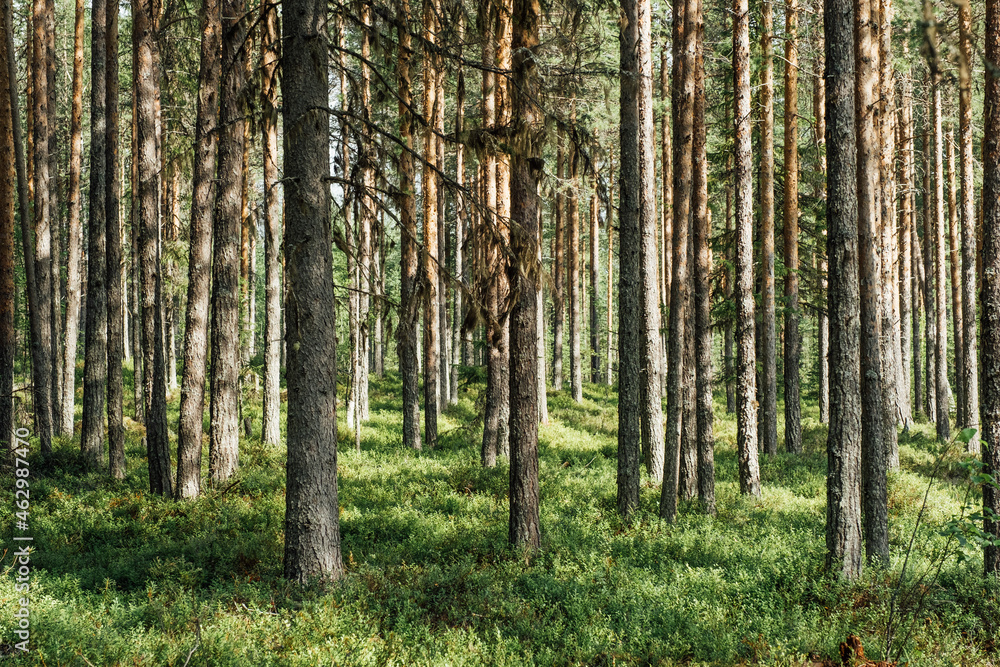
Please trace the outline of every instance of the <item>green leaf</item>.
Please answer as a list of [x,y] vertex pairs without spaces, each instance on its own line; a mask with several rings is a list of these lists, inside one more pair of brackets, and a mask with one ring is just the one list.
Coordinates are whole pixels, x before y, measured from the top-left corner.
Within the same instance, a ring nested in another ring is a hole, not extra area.
[[958,437],[958,440],[964,443],[968,444],[976,434],[978,431],[974,428],[967,428],[962,430]]

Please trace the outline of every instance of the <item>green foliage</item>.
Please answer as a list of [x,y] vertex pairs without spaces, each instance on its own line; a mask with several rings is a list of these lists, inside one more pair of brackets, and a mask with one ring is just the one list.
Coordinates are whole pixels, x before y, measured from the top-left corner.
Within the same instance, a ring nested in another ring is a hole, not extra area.
[[[692,504],[673,526],[657,520],[658,487],[647,481],[642,488],[641,511],[627,524],[615,512],[617,397],[603,386],[587,385],[581,406],[563,392],[549,393],[552,422],[540,430],[542,551],[530,558],[507,547],[507,468],[484,469],[479,465],[476,395],[482,386],[468,370],[458,406],[449,407],[441,419],[441,445],[432,452],[402,450],[398,376],[391,374],[371,387],[372,418],[362,431],[362,453],[345,446],[338,455],[344,581],[324,588],[297,589],[282,580],[285,449],[263,446],[257,437],[241,442],[241,467],[235,484],[184,504],[150,496],[139,430],[128,432],[129,475],[122,483],[84,470],[73,443],[63,441],[50,461],[33,458],[31,523],[35,544],[31,605],[32,653],[12,664],[183,665],[191,650],[191,665],[318,665],[737,664],[800,665],[810,653],[831,658],[848,633],[861,635],[869,654],[878,654],[892,598],[894,571],[870,571],[855,585],[837,581],[825,573],[825,430],[812,406],[804,406],[804,454],[762,458],[763,497],[753,501],[738,494],[735,420],[716,405],[717,517],[702,516]],[[906,607],[915,628],[903,655],[912,665],[984,664],[984,646],[998,639],[997,586],[983,590],[980,555],[969,549],[964,564],[950,558],[926,592],[918,615]],[[890,478],[892,565],[898,569],[917,521],[934,445],[933,428],[920,424],[900,441],[904,469]],[[953,483],[949,474],[933,483],[910,564],[915,573],[937,566],[949,519],[960,509],[964,478]],[[16,596],[11,576],[0,582],[0,606],[10,609]],[[10,635],[9,616],[0,617],[0,642]],[[260,407],[248,404],[243,411],[257,423]]]

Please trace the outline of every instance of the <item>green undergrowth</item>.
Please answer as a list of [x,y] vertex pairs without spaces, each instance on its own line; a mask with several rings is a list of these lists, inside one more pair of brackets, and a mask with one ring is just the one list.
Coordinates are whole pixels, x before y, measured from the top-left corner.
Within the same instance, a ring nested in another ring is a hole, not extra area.
[[[178,503],[150,495],[139,426],[128,429],[128,477],[120,483],[83,469],[76,441],[62,440],[48,461],[32,455],[30,532],[33,536],[30,654],[5,657],[11,664],[66,665],[722,665],[744,664],[799,665],[837,656],[837,645],[852,633],[861,637],[869,657],[882,657],[890,618],[895,629],[892,652],[911,665],[994,665],[1000,625],[997,586],[983,586],[981,555],[940,535],[946,523],[960,514],[967,491],[957,450],[940,459],[932,425],[919,424],[899,438],[902,469],[890,476],[891,567],[867,571],[857,584],[842,583],[825,573],[825,431],[814,405],[804,405],[804,453],[761,457],[762,496],[758,501],[739,496],[735,419],[716,404],[717,517],[707,517],[687,503],[673,526],[658,520],[659,487],[647,480],[635,520],[623,523],[615,511],[617,395],[598,385],[587,386],[580,406],[566,392],[549,392],[551,422],[540,430],[542,551],[532,555],[507,547],[507,466],[482,469],[478,456],[477,384],[474,380],[441,418],[439,447],[430,452],[401,449],[400,379],[393,376],[372,383],[372,417],[363,430],[360,454],[341,417],[339,462],[342,550],[347,575],[337,584],[302,590],[282,580],[285,450],[260,444],[260,408],[244,407],[255,432],[241,443],[241,468],[233,483],[191,502]],[[11,611],[17,602],[9,547],[0,563],[6,574],[0,585],[0,662],[12,649]],[[929,481],[931,486],[902,585],[897,584]],[[5,508],[0,530],[12,534],[11,512]],[[3,506],[12,507],[10,484],[4,484]]]

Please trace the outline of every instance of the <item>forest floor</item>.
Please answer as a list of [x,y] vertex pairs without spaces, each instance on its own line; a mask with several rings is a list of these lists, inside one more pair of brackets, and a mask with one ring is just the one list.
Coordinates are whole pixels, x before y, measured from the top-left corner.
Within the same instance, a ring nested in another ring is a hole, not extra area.
[[[981,553],[942,534],[950,523],[961,527],[964,501],[980,502],[967,483],[959,443],[941,458],[930,425],[920,424],[900,439],[901,469],[889,478],[892,563],[888,570],[868,570],[857,584],[843,584],[825,572],[825,431],[814,404],[804,404],[804,454],[761,457],[762,499],[740,497],[735,452],[735,420],[717,401],[715,427],[718,516],[706,517],[687,504],[673,526],[657,520],[658,488],[647,480],[636,520],[624,524],[615,513],[617,396],[603,386],[587,385],[581,406],[565,392],[549,392],[551,423],[540,430],[542,550],[529,558],[507,547],[507,467],[481,468],[476,400],[482,385],[472,384],[441,419],[440,445],[433,451],[402,450],[399,377],[391,376],[372,383],[372,420],[364,427],[361,453],[346,444],[338,453],[344,581],[324,588],[299,589],[282,580],[285,448],[261,445],[259,408],[245,407],[255,424],[255,436],[241,443],[241,467],[234,484],[186,504],[150,496],[140,426],[128,427],[128,477],[120,483],[83,469],[76,441],[60,440],[51,458],[30,457],[32,561],[29,655],[13,656],[12,611],[22,594],[14,592],[13,551],[6,540],[0,563],[0,663],[55,665],[612,665],[809,665],[837,657],[838,643],[858,634],[870,658],[884,656],[887,628],[892,626],[892,658],[913,665],[999,665],[1000,588],[983,586]],[[0,532],[12,535],[13,492],[4,483]],[[341,419],[340,442],[354,443]],[[177,394],[169,418],[176,424]],[[904,577],[900,575],[914,536]]]

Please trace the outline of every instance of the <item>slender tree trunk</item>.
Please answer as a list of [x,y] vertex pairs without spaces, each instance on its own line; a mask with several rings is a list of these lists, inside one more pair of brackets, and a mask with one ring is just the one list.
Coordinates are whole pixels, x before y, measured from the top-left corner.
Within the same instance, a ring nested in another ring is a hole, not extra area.
[[276,446],[280,439],[280,394],[281,294],[282,277],[280,260],[282,227],[281,204],[277,190],[279,181],[277,136],[278,116],[278,67],[280,56],[280,29],[276,5],[264,2],[261,7],[262,17],[262,87],[261,92],[264,195],[265,271],[265,303],[263,415],[262,434],[263,442]]
[[48,211],[51,218],[47,225],[50,238],[50,263],[52,295],[50,300],[51,312],[49,320],[51,331],[50,373],[50,393],[49,406],[52,432],[59,428],[59,407],[62,401],[63,357],[62,305],[64,300],[61,278],[62,254],[59,196],[58,131],[55,35],[56,29],[54,0],[45,0],[45,30],[46,48],[45,69],[47,101],[45,106],[48,117],[47,149],[45,153],[48,161],[48,174],[47,195],[49,199]]
[[410,16],[410,0],[402,0],[398,20],[399,41],[397,74],[399,86],[400,135],[403,145],[399,160],[400,191],[399,200],[401,245],[401,304],[397,334],[398,355],[403,387],[403,445],[417,450],[421,448],[417,337],[417,328],[420,310],[417,289],[419,265],[417,242],[417,229],[415,195],[415,172],[413,156],[414,144],[410,62],[412,55],[412,40],[408,27]]
[[692,211],[694,262],[694,303],[695,325],[694,329],[696,378],[697,468],[698,498],[705,513],[715,515],[714,433],[712,349],[711,310],[711,214],[708,205],[708,183],[707,132],[705,116],[704,20],[701,2],[696,4],[693,27],[696,31],[697,41],[694,69],[695,85],[694,113]]
[[60,419],[60,432],[65,436],[72,436],[74,424],[75,390],[75,375],[81,301],[81,250],[82,240],[80,190],[82,163],[82,119],[85,10],[83,0],[77,0],[75,11],[73,68],[70,141],[69,187],[68,198],[67,273],[65,328],[66,342],[64,350],[62,389]]
[[828,309],[830,318],[830,422],[827,447],[828,460],[826,538],[828,567],[845,579],[852,580],[860,576],[862,567],[861,520],[861,407],[858,232],[855,105],[853,4],[851,0],[824,0],[826,107],[826,140],[828,165],[827,206],[829,281]]
[[[578,403],[582,402],[582,370],[581,347],[582,325],[582,298],[580,286],[581,274],[581,231],[579,195],[581,187],[579,175],[579,167],[582,160],[579,149],[574,143],[569,156],[569,167],[570,189],[568,207],[569,229],[569,248],[567,281],[569,289],[570,312],[570,383],[573,400]],[[576,112],[576,105],[574,100],[572,116],[575,124]]]
[[[688,3],[698,0],[673,0],[673,60],[672,113],[673,145],[672,268],[667,370],[667,412],[660,512],[660,516],[669,522],[676,520],[683,428],[683,366],[689,283],[687,262],[692,183],[693,114],[695,86],[692,56],[696,46],[696,30],[688,21]],[[620,371],[620,384],[628,372],[624,365],[625,343],[620,343],[620,356],[623,361]],[[647,467],[654,478],[658,462],[651,456],[647,461]],[[623,143],[622,156],[631,155]],[[624,331],[625,319],[623,314],[619,331]],[[623,178],[628,160],[623,160]],[[624,263],[621,280],[625,283]],[[622,235],[622,250],[626,246]]]
[[[962,273],[963,338],[964,374],[961,380],[965,401],[964,412],[967,428],[978,428],[980,423],[978,367],[979,363],[976,321],[976,294],[977,286],[976,259],[979,254],[977,250],[976,224],[972,119],[972,37],[971,8],[969,2],[959,3],[960,54],[959,119],[962,194],[961,205]],[[978,432],[968,443],[969,453],[980,453],[980,437]]]
[[90,176],[87,266],[84,387],[81,450],[90,468],[99,469],[104,466],[104,426],[106,393],[108,380],[107,367],[108,328],[107,323],[106,246],[107,217],[106,190],[107,94],[107,50],[106,37],[107,1],[98,0],[92,5],[91,56],[91,109]]
[[[667,49],[664,45],[661,50],[660,93],[663,109],[661,128],[661,143],[660,147],[661,165],[662,198],[661,215],[662,220],[661,235],[661,280],[663,293],[661,298],[662,316],[669,318],[672,279],[673,197],[672,155],[670,114],[672,113],[668,108],[671,98],[671,94],[668,75],[670,71],[667,64]],[[667,377],[668,341],[667,332],[669,326],[663,327],[661,348],[664,363],[663,374],[663,397],[667,389]]]
[[[438,277],[437,273],[438,251],[438,209],[437,178],[432,167],[437,164],[437,144],[432,122],[425,126],[423,143],[425,160],[422,178],[423,214],[423,241],[422,258],[424,281],[423,357],[425,442],[430,449],[437,443],[437,422],[440,403],[439,351]],[[423,111],[425,119],[433,119],[436,112],[436,100],[437,92],[435,68],[437,63],[429,48],[425,49],[423,69]],[[423,0],[423,33],[426,44],[432,48],[437,39],[436,0]]]
[[373,275],[374,240],[373,236],[375,201],[373,196],[375,157],[371,129],[371,72],[367,63],[371,57],[370,31],[371,19],[371,7],[368,3],[361,5],[361,71],[360,110],[363,120],[359,146],[360,152],[361,191],[358,197],[360,213],[357,219],[358,230],[357,263],[358,282],[357,351],[355,358],[355,367],[352,372],[356,414],[355,418],[356,442],[359,446],[361,425],[370,417],[369,396],[369,356],[371,348],[371,295],[375,283],[372,279]]
[[594,177],[594,185],[590,203],[589,258],[589,332],[591,371],[591,381],[594,385],[600,382],[600,362],[599,351],[600,341],[598,317],[599,273],[599,248],[600,244],[599,233],[599,204],[597,192],[597,179]]
[[157,157],[156,100],[158,96],[158,53],[155,31],[154,5],[146,0],[133,0],[133,48],[136,55],[135,96],[137,110],[137,152],[133,158],[137,163],[141,268],[142,302],[142,341],[145,386],[144,391],[147,452],[151,492],[165,496],[172,495],[169,442],[166,418],[165,364],[162,319],[162,281],[160,275],[161,254],[159,244],[161,224],[157,202],[159,191],[160,165]]
[[[454,307],[454,319],[455,339],[453,345],[454,381],[452,385],[452,402],[457,404],[458,396],[459,365],[471,365],[468,348],[470,340],[464,324],[468,305],[464,303],[464,294],[468,289],[469,260],[465,254],[466,232],[468,225],[468,212],[463,191],[465,187],[465,145],[460,139],[456,144],[456,196],[455,200],[456,218],[455,263],[454,275],[460,283],[455,290]],[[464,68],[461,63],[463,56],[463,42],[465,34],[465,14],[460,12],[458,18],[458,56],[460,61],[457,65],[455,131],[456,137],[463,137],[465,130],[465,83]],[[544,329],[540,335],[544,345]]]
[[799,372],[801,349],[798,271],[799,259],[798,236],[799,232],[798,217],[798,91],[797,0],[790,0],[786,6],[785,83],[784,132],[784,160],[785,170],[784,193],[784,260],[786,271],[784,290],[786,298],[784,324],[785,447],[788,452],[798,453],[802,451],[802,435]]
[[773,105],[774,93],[772,43],[773,35],[773,3],[766,0],[763,5],[763,20],[761,30],[762,76],[760,99],[762,118],[760,141],[760,159],[759,168],[761,219],[760,236],[762,265],[760,350],[762,363],[760,397],[759,425],[762,453],[770,455],[777,454],[776,325],[774,249],[775,228],[774,211],[774,116]]
[[[18,113],[16,106],[12,106],[12,98],[9,94],[0,96],[0,162],[5,166],[0,175],[0,458],[6,463],[10,458],[10,452],[14,443],[13,388],[13,377],[16,346],[15,323],[15,283],[14,276],[15,254],[14,248],[15,236],[15,189],[14,174],[15,154],[13,117]],[[0,89],[12,92],[17,86],[12,84],[11,71],[14,57],[10,36],[13,31],[10,21],[11,13],[11,0],[4,0],[0,10]],[[78,5],[78,24],[82,15],[82,0]],[[80,66],[82,70],[82,43],[80,49]],[[82,42],[82,28],[78,35]],[[79,113],[73,117],[78,121]]]
[[[546,426],[549,422],[549,416],[547,400],[546,365],[545,351],[544,300],[543,281],[539,278],[536,282],[536,358],[538,420],[542,424]],[[541,204],[539,179],[535,177],[536,190],[535,194],[536,224],[537,230],[534,238],[538,276],[542,276],[543,266],[542,246],[543,242],[543,226],[541,214]],[[460,290],[456,290],[456,295],[460,294]],[[517,96],[515,92],[515,101]]]
[[328,190],[323,178],[329,174],[329,116],[319,110],[328,106],[328,53],[326,3],[319,0],[287,0],[283,7],[284,24],[282,73],[283,125],[285,130],[284,177],[296,185],[285,192],[286,295],[285,299],[287,355],[288,417],[287,439],[288,447],[284,566],[284,577],[302,584],[318,579],[333,580],[342,576],[338,503],[336,425],[336,319],[330,306],[334,301]]
[[[819,188],[819,197],[825,201],[827,196],[826,121],[826,89],[823,71],[825,42],[822,32],[816,31],[818,46],[816,69],[817,74],[813,81],[814,96],[815,138],[819,160],[820,171],[823,177]],[[818,331],[819,401],[820,419],[821,423],[828,424],[830,420],[830,332],[829,321],[830,305],[827,300],[819,311],[817,327]],[[826,243],[819,243],[817,248],[819,275],[819,287],[824,297],[828,294],[829,288],[828,274],[829,269]]]
[[613,164],[609,156],[609,175],[606,190],[606,197],[607,257],[606,322],[607,335],[606,346],[606,365],[605,384],[609,387],[613,386],[614,380],[613,312],[613,303],[614,237],[613,208],[613,185],[614,181]]
[[857,148],[858,230],[861,336],[861,367],[865,369],[861,379],[863,496],[866,556],[869,563],[888,567],[887,466],[887,451],[885,445],[885,406],[883,388],[884,377],[881,350],[881,269],[878,248],[879,212],[879,161],[877,128],[878,52],[873,33],[873,0],[855,0],[855,54]]
[[754,328],[752,209],[752,165],[750,111],[751,93],[750,82],[749,15],[748,0],[734,0],[733,53],[734,84],[735,164],[734,174],[735,190],[735,226],[736,230],[735,275],[737,319],[736,326],[737,359],[736,378],[737,404],[737,453],[741,494],[760,496],[758,453],[756,386],[755,368],[756,364]]
[[[211,292],[213,229],[213,196],[217,152],[219,109],[218,103],[221,72],[221,8],[219,0],[205,0],[201,10],[201,55],[199,77],[191,219],[189,268],[179,429],[177,495],[179,499],[196,497],[200,491],[204,402],[208,340],[209,300]],[[268,83],[266,64],[264,84]],[[265,426],[267,422],[267,410],[265,406]],[[265,109],[265,122],[269,119]],[[267,394],[265,381],[265,404]],[[265,156],[265,171],[268,164]]]
[[240,366],[239,327],[240,323],[239,264],[241,225],[242,158],[245,139],[242,98],[245,85],[244,57],[245,23],[239,21],[244,5],[241,0],[222,0],[222,66],[217,167],[218,171],[214,213],[211,342],[210,411],[211,417],[209,459],[209,475],[212,486],[224,484],[237,469],[239,453],[239,372]]
[[[985,109],[983,155],[983,186],[981,255],[983,271],[981,275],[980,314],[982,380],[981,419],[983,428],[982,445],[984,472],[996,476],[1000,471],[1000,417],[1000,78],[993,66],[1000,63],[1000,0],[990,0],[986,3],[985,40],[985,61],[991,65],[985,69]],[[1000,491],[995,486],[984,484],[983,489],[984,529],[995,540],[1000,537]],[[987,576],[1000,573],[1000,547],[993,545],[984,548],[984,569]]]
[[[658,287],[655,280],[655,269],[650,276],[645,264],[656,258],[654,202],[651,34],[651,5],[649,0],[624,0],[621,5],[625,20],[619,33],[621,81],[620,92],[620,142],[622,154],[636,157],[622,162],[620,184],[620,232],[621,238],[619,292],[619,417],[617,491],[617,510],[624,517],[630,516],[639,508],[641,435],[644,417],[648,419],[648,404],[642,402],[650,388],[644,381],[643,367],[649,364],[648,295],[652,289],[654,313],[659,313]],[[660,401],[658,385],[649,398]],[[657,352],[659,343],[657,330],[654,340]],[[676,485],[671,495],[676,506]],[[576,279],[575,270],[571,279],[571,290]],[[652,251],[646,246],[652,241]]]
[[932,76],[934,143],[934,202],[935,226],[933,234],[935,258],[935,277],[936,289],[935,294],[936,318],[935,355],[936,430],[939,440],[947,442],[951,431],[949,423],[950,394],[947,373],[947,321],[946,310],[947,304],[945,247],[946,231],[944,209],[943,131],[942,130],[940,88],[940,77],[935,72]]
[[895,219],[896,188],[893,165],[896,154],[894,129],[895,101],[892,62],[891,37],[892,0],[872,0],[872,18],[878,21],[879,82],[876,89],[878,121],[876,126],[879,148],[879,245],[881,278],[880,283],[882,383],[884,414],[883,433],[888,469],[897,469],[899,465],[898,441],[896,427],[902,418],[897,386],[899,382],[898,315],[896,311],[896,297],[898,252]]
[[563,384],[563,350],[564,344],[563,335],[565,306],[564,299],[565,262],[564,254],[565,221],[564,198],[562,191],[562,182],[565,177],[565,163],[563,145],[563,131],[559,130],[557,141],[557,176],[558,184],[555,199],[555,226],[553,242],[553,389],[561,392]]
[[962,427],[966,425],[964,410],[966,402],[963,392],[964,363],[963,316],[958,240],[958,219],[956,183],[956,168],[953,133],[949,130],[946,136],[948,168],[948,214],[949,262],[951,274],[953,337],[955,350],[956,394],[956,427]]
[[[138,161],[133,157],[130,170],[131,192],[130,220],[132,247],[131,260],[132,267],[131,278],[131,291],[132,319],[134,324],[132,328],[133,366],[133,381],[134,419],[140,423],[145,424],[145,379],[144,356],[142,347],[141,280],[141,259],[140,242],[141,232],[139,194],[140,187],[139,180]],[[131,153],[134,157],[139,154],[138,113],[135,91],[133,86],[131,137]],[[133,49],[133,71],[137,70],[137,55]]]
[[121,186],[119,167],[119,32],[117,11],[108,11],[106,18],[106,58],[107,62],[106,115],[107,139],[105,145],[106,267],[108,339],[107,356],[107,397],[110,474],[114,479],[124,479],[126,473],[124,413],[124,375],[123,368],[126,344],[124,321],[123,259],[120,204],[121,200]]
[[526,272],[521,267],[538,258],[537,241],[540,237],[537,183],[541,165],[541,146],[536,138],[542,115],[534,104],[541,89],[534,59],[539,45],[540,0],[515,0],[513,7],[512,112],[516,136],[527,135],[525,146],[513,154],[511,188],[511,236],[513,256],[520,260],[507,266],[513,293],[519,295],[511,316],[510,379],[510,481],[509,540],[513,545],[536,549],[540,546],[538,461],[537,332],[537,279],[541,269]]
[[[724,322],[724,371],[726,394],[726,414],[736,414],[736,401],[734,377],[735,373],[734,338],[734,320]],[[730,253],[728,257],[732,257],[731,251],[734,234],[733,223],[733,190],[731,182],[727,180],[725,187],[726,198],[725,221],[725,237],[730,240]],[[735,297],[734,278],[731,261],[725,261],[723,269],[723,273],[725,284],[725,299],[731,303]],[[727,172],[732,172],[733,166],[731,153],[727,158]],[[732,122],[731,115],[727,114],[727,125]]]
[[897,127],[897,142],[901,155],[899,170],[902,195],[898,230],[900,245],[899,290],[899,305],[901,332],[900,343],[900,377],[902,381],[897,389],[902,411],[903,430],[908,430],[912,420],[912,397],[910,372],[913,355],[913,340],[914,311],[912,222],[913,218],[913,146],[911,114],[912,114],[910,85],[907,77],[902,83],[902,101],[900,117]]
[[33,0],[32,18],[31,103],[32,146],[34,187],[34,269],[36,281],[35,313],[38,319],[37,329],[38,335],[37,344],[33,341],[33,346],[37,351],[32,360],[33,397],[36,425],[42,454],[52,452],[53,417],[52,300],[53,294],[50,222],[53,218],[49,193],[49,134],[47,56],[46,0]]
[[925,385],[924,408],[928,419],[936,420],[937,416],[937,373],[935,363],[935,353],[937,346],[936,306],[934,287],[936,279],[936,274],[934,269],[935,255],[931,244],[933,195],[931,189],[932,158],[931,153],[931,127],[932,123],[931,94],[927,89],[927,104],[924,119],[923,147],[924,151],[923,168],[923,211],[921,233],[921,249],[923,260],[923,272],[921,277],[926,339],[925,344],[925,362],[924,369]]

